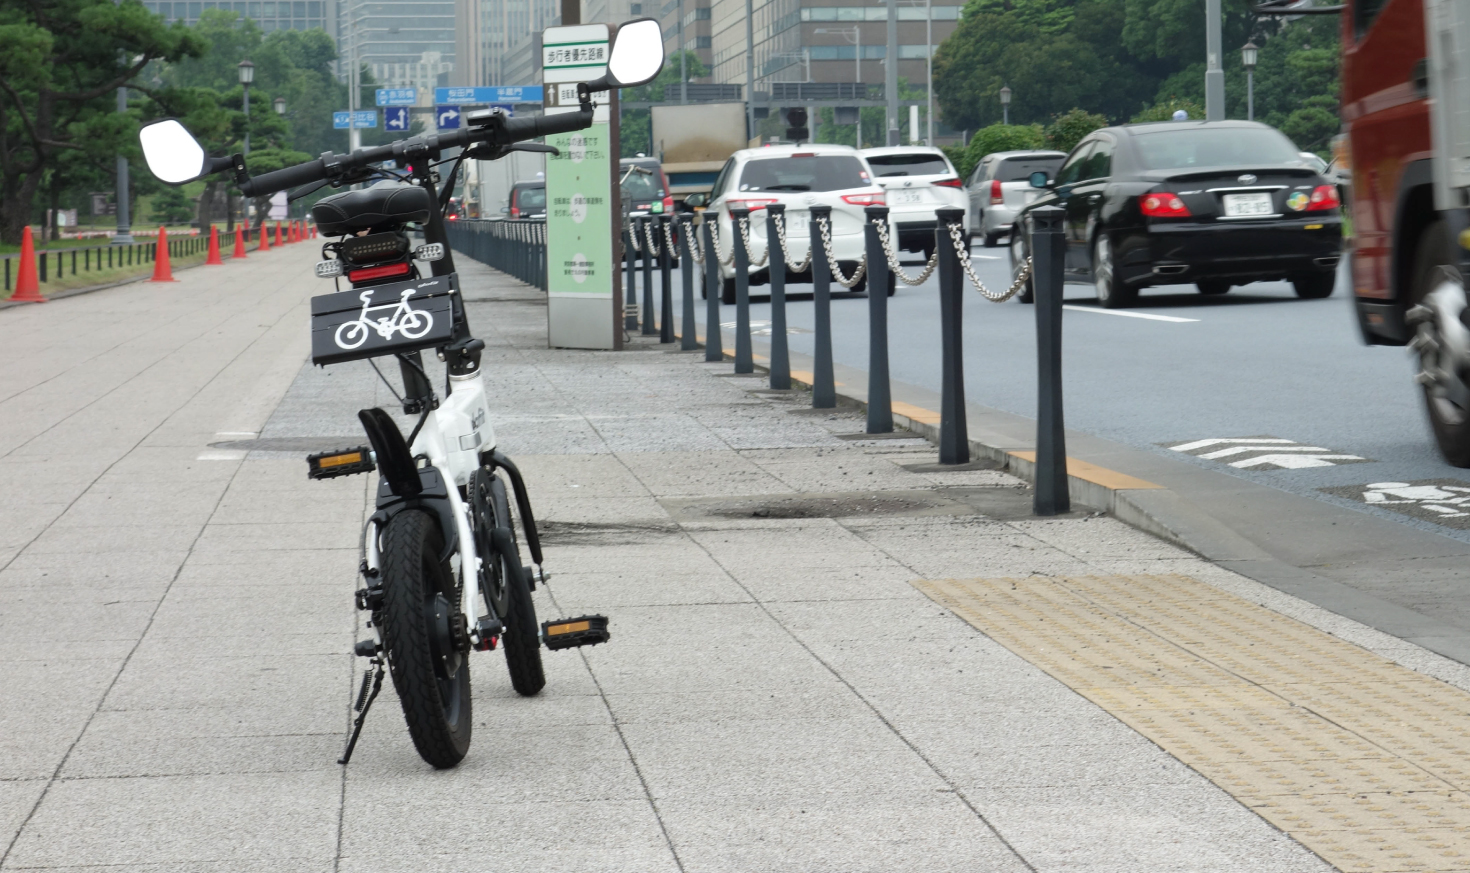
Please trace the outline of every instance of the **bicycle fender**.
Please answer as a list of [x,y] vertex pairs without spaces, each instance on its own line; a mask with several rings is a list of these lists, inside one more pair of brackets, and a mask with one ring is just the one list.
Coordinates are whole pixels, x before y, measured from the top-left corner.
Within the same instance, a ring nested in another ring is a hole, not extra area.
[[521,474],[515,464],[496,448],[489,453],[491,461],[494,465],[504,469],[511,481],[530,552],[534,562],[538,565],[544,563],[539,536],[527,489]]
[[445,545],[444,553],[440,557],[440,561],[446,561],[459,550],[458,528],[448,496],[444,478],[435,467],[428,467],[418,470],[422,490],[414,497],[401,497],[393,492],[391,484],[385,479],[380,481],[377,499],[377,511],[373,517],[381,529],[392,517],[407,509],[416,509],[430,513],[437,519]]

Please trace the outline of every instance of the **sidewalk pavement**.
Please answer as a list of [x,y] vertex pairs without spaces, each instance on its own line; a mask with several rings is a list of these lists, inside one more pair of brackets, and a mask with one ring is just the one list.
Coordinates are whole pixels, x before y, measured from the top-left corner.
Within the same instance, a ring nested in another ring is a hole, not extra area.
[[606,611],[613,641],[597,648],[545,654],[549,685],[536,699],[514,696],[499,653],[473,655],[475,743],[459,768],[435,773],[415,756],[390,686],[385,686],[350,768],[335,765],[361,664],[347,652],[364,631],[351,607],[359,524],[370,508],[368,477],[309,483],[303,453],[356,442],[354,411],[393,399],[366,364],[306,367],[308,297],[324,290],[302,246],[232,266],[191,271],[173,285],[122,288],[0,316],[0,649],[11,669],[0,691],[0,870],[81,868],[152,871],[939,871],[1376,871],[1469,869],[1470,670],[1232,573],[1100,514],[1033,520],[1024,483],[984,463],[944,470],[920,438],[865,439],[855,410],[810,412],[808,394],[763,391],[761,381],[652,343],[618,353],[546,350],[543,295],[461,258],[469,321],[488,344],[485,364],[500,447],[522,465],[543,527],[551,582],[536,593],[542,618]]

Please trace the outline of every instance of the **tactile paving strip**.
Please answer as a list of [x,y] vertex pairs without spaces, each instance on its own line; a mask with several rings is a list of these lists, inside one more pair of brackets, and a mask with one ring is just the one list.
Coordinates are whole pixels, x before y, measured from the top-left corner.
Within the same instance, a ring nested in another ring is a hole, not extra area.
[[915,586],[983,632],[1118,717],[1341,870],[1370,873],[1470,870],[1470,694],[1296,621],[1189,578],[1175,575],[916,581]]

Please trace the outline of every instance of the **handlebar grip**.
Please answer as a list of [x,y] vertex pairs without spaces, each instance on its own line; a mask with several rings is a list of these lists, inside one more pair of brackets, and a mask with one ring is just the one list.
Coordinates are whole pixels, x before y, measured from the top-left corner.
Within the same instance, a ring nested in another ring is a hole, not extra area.
[[509,118],[504,124],[502,130],[505,145],[552,134],[577,131],[590,127],[593,120],[593,111],[576,111],[524,118]]
[[263,196],[289,188],[321,181],[327,177],[321,159],[255,176],[238,186],[242,193],[248,196]]

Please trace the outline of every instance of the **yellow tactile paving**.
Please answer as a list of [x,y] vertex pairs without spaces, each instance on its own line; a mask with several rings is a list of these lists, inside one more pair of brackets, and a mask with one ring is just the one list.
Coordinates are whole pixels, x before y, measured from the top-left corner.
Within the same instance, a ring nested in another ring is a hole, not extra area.
[[1343,871],[1374,873],[1470,871],[1470,693],[1397,665],[1366,650],[1193,579],[1174,575],[917,581],[915,586],[991,637],[1115,715]]

